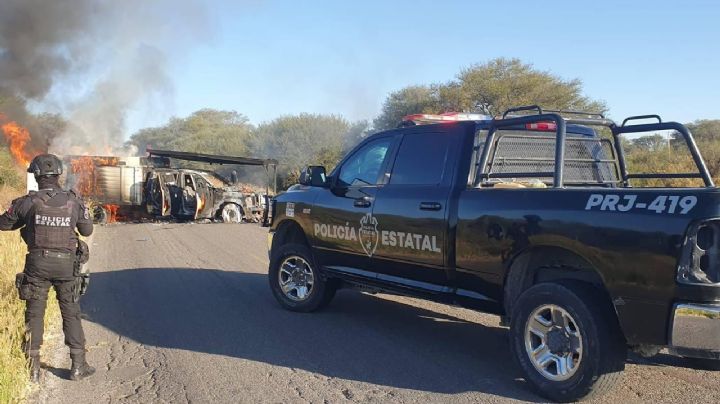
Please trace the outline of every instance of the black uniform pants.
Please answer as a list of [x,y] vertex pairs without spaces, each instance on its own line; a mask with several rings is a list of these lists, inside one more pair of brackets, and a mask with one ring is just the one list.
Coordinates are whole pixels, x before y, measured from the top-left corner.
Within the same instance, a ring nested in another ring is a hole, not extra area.
[[78,302],[73,302],[73,287],[76,281],[72,276],[72,261],[61,259],[28,256],[25,269],[26,277],[25,282],[29,284],[29,295],[26,301],[25,323],[28,334],[28,348],[31,354],[37,354],[43,342],[44,324],[44,316],[46,308],[48,293],[51,286],[55,289],[63,322],[63,330],[65,338],[65,343],[70,349],[71,354],[84,352],[85,346],[85,338],[81,322],[81,310]]

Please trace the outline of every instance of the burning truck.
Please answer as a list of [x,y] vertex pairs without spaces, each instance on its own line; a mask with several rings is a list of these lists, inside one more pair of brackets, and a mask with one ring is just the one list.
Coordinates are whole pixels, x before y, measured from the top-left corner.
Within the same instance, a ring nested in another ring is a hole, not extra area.
[[[238,223],[244,220],[255,222],[260,219],[268,195],[275,192],[276,160],[256,159],[243,157],[221,156],[172,151],[148,150],[149,157],[79,156],[61,156],[65,166],[63,177],[65,187],[74,190],[91,206],[94,218],[99,223],[115,222],[119,219],[131,220],[144,217],[169,218],[181,220],[217,220],[230,223]],[[213,171],[183,168],[171,168],[170,158],[214,164],[231,164],[263,167],[268,181],[264,192],[248,185],[235,183]],[[32,174],[27,175],[28,190],[38,189]]]

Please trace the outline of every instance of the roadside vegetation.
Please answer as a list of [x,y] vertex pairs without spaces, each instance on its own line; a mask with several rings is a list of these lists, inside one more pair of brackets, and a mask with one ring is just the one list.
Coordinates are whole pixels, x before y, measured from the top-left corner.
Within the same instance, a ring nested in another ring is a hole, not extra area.
[[[628,157],[628,168],[630,172],[641,173],[659,173],[668,172],[685,173],[698,172],[682,136],[676,133],[667,134],[653,134],[628,140],[624,146]],[[703,158],[716,184],[720,186],[720,120],[700,120],[685,124],[693,135]],[[635,185],[660,186],[702,186],[702,181],[698,179],[655,179],[638,181]]]
[[[24,303],[18,299],[17,292],[14,285],[15,275],[23,270],[25,255],[27,251],[18,231],[12,232],[0,232],[0,403],[12,403],[21,401],[29,391],[28,380],[28,364],[22,349],[24,334]],[[0,211],[5,212],[12,200],[24,193],[23,173],[19,171],[11,159],[6,148],[0,148]],[[59,310],[52,290],[46,315],[46,323],[56,324],[58,320]]]
[[[22,345],[24,333],[24,303],[17,298],[17,293],[14,286],[15,274],[22,271],[24,261],[25,247],[18,232],[0,232],[0,299],[0,403],[15,402],[21,397],[26,388],[28,379],[27,363],[22,350]],[[5,211],[13,199],[21,194],[21,176],[11,159],[7,149],[0,147],[0,210]]]
[[21,348],[24,334],[24,303],[17,298],[17,292],[14,286],[15,274],[22,271],[25,247],[17,232],[9,233],[4,231],[0,236],[0,243],[2,247],[0,254],[0,403],[15,402],[21,397],[26,389],[28,381],[28,370],[26,360]]

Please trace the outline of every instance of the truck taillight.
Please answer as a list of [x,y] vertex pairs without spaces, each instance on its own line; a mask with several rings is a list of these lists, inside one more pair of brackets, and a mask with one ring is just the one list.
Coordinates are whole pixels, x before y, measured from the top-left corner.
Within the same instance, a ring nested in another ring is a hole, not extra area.
[[686,284],[720,285],[720,220],[710,220],[691,226],[686,241],[678,272],[677,278],[678,282]]
[[535,123],[529,123],[525,125],[525,126],[527,130],[540,131],[549,131],[554,132],[557,130],[557,126],[555,122],[537,122]]

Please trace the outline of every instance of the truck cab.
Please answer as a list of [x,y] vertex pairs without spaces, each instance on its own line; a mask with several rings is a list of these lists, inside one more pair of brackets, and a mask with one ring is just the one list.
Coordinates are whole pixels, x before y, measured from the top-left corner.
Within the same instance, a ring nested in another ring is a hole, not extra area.
[[[309,167],[301,177],[300,185],[274,199],[269,206],[270,286],[280,305],[292,311],[314,311],[329,303],[338,288],[349,287],[413,296],[496,314],[510,327],[511,348],[528,381],[544,396],[557,401],[571,401],[602,393],[613,385],[623,370],[628,347],[645,353],[667,348],[682,356],[720,358],[720,195],[687,128],[652,116],[631,117],[618,125],[599,114],[549,111],[531,105],[510,110],[501,118],[454,115],[412,115],[399,128],[371,135],[345,156],[329,174],[321,167]],[[683,141],[698,171],[678,173],[630,173],[626,167],[621,135],[675,129]],[[694,178],[702,184],[692,188],[654,188],[633,186],[649,178]],[[658,122],[634,124],[637,119],[650,119]]]
[[144,197],[147,213],[156,216],[191,220],[206,219],[217,219],[231,223],[237,223],[244,219],[251,220],[252,216],[262,209],[255,199],[250,198],[248,194],[236,189],[223,178],[211,171],[173,168],[152,168],[147,171],[144,186]]

